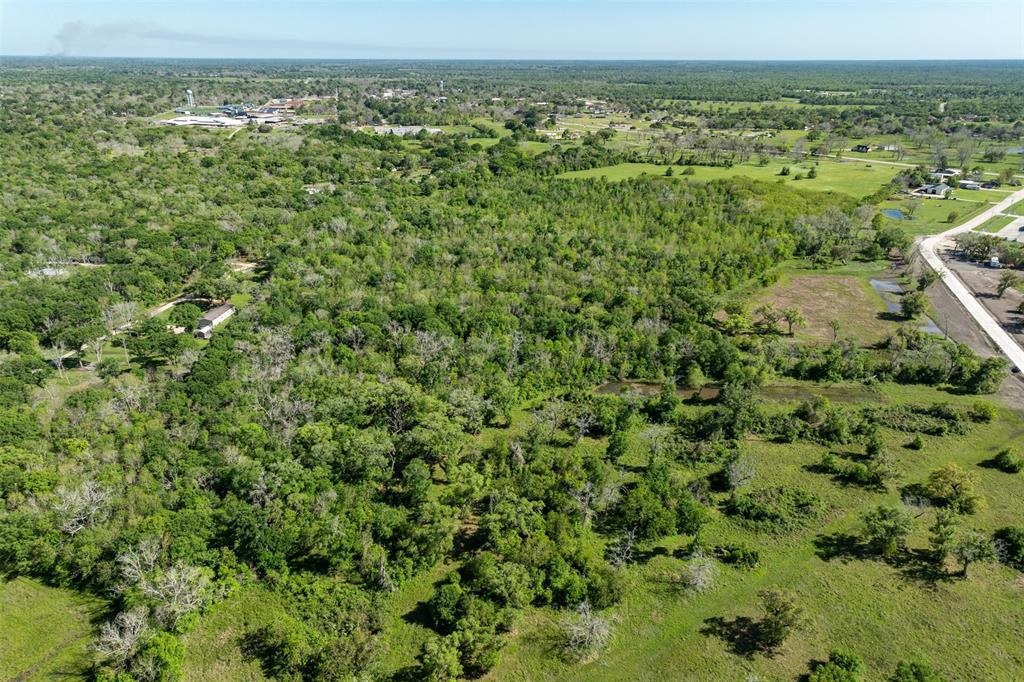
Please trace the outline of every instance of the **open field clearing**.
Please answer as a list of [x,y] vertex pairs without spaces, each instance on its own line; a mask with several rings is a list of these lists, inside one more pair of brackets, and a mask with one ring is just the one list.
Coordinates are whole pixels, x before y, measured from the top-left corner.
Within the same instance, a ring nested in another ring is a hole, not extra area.
[[[860,197],[873,193],[890,180],[899,170],[891,167],[871,166],[860,163],[823,160],[818,163],[790,164],[776,159],[764,166],[749,164],[737,165],[730,168],[720,167],[692,166],[694,173],[688,175],[683,173],[684,167],[645,163],[625,163],[614,166],[564,173],[560,177],[570,179],[604,178],[614,181],[638,177],[643,175],[662,176],[671,168],[674,178],[705,180],[742,176],[765,181],[777,181],[803,189],[822,191],[834,191]],[[817,178],[805,177],[812,167],[817,170]],[[779,175],[784,167],[791,169],[788,176]]]
[[22,682],[62,679],[82,679],[90,662],[87,647],[94,634],[93,621],[103,615],[103,605],[101,601],[68,590],[46,586],[34,580],[26,578],[15,578],[0,583],[0,679]]
[[258,661],[243,652],[246,635],[260,628],[287,620],[291,618],[281,606],[276,595],[257,586],[246,586],[203,614],[198,626],[184,638],[187,660],[182,679],[186,682],[254,682],[271,679],[264,674]]
[[807,318],[806,326],[795,329],[796,340],[831,343],[834,336],[830,321],[839,322],[840,337],[853,337],[861,346],[870,346],[882,341],[899,328],[900,322],[887,314],[888,309],[885,302],[872,287],[871,282],[874,278],[892,278],[891,273],[881,272],[860,275],[820,272],[793,269],[783,271],[778,281],[758,295],[752,303],[751,308],[766,304],[773,305],[778,311],[794,306]]
[[[914,199],[905,198],[884,201],[878,206],[887,221],[895,222],[910,236],[930,235],[945,231],[957,223],[970,218],[986,210],[996,203],[964,201],[956,200]],[[902,219],[894,219],[886,212],[894,212],[904,215]],[[950,215],[955,218],[950,222]]]

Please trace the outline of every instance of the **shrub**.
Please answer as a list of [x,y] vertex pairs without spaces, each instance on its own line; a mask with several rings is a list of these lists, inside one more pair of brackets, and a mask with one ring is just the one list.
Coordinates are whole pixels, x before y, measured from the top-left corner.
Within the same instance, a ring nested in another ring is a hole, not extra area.
[[916,434],[906,446],[908,449],[915,450],[919,450],[923,449],[924,445],[924,440],[920,434]]
[[716,547],[714,551],[717,558],[723,563],[747,569],[754,568],[759,564],[760,556],[758,550],[747,545],[743,544],[730,544]]
[[999,451],[992,461],[997,468],[1007,473],[1020,473],[1024,468],[1024,458],[1017,456],[1011,448],[1005,448]]
[[946,679],[936,672],[930,667],[924,664],[914,662],[900,661],[888,682],[946,682]]
[[733,495],[726,504],[726,512],[759,527],[767,529],[788,530],[799,526],[820,513],[820,500],[814,495],[800,489],[791,489],[783,487],[774,487],[739,495]]
[[982,401],[975,401],[967,412],[968,416],[973,422],[982,423],[989,423],[993,421],[997,414],[996,407],[990,403]]
[[1024,570],[1024,527],[1005,527],[996,531],[995,536],[996,553],[999,560],[1003,563],[1019,570]]
[[818,664],[807,678],[808,682],[858,682],[867,670],[863,661],[856,655],[834,649],[830,654],[827,662]]

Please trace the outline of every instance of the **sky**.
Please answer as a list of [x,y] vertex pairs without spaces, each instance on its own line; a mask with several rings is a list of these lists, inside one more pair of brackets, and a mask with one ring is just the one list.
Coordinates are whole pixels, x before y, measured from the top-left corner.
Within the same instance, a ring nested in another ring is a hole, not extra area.
[[869,59],[1024,59],[1024,0],[659,0],[316,0],[215,0],[210,2],[151,0],[124,2],[88,0],[0,0],[0,55],[40,55],[179,58],[610,59],[716,60]]

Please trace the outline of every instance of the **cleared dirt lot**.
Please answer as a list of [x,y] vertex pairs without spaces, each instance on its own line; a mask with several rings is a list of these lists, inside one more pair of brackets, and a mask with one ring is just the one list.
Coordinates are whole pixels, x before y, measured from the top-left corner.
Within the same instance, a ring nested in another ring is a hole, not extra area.
[[885,319],[886,305],[872,289],[865,278],[851,275],[839,275],[824,273],[796,274],[785,277],[758,297],[757,304],[768,303],[781,310],[791,306],[800,310],[807,320],[807,325],[796,330],[797,339],[831,342],[834,335],[828,321],[837,320],[840,324],[840,336],[851,336],[861,345],[872,345],[885,339],[899,328],[898,322]]
[[[978,298],[1019,342],[1024,342],[1024,318],[1013,311],[1024,297],[1016,291],[1007,292],[1002,299],[995,298],[994,294],[1000,271],[949,258],[944,252],[946,265],[955,272],[973,292],[983,294]],[[998,350],[960,303],[945,286],[933,285],[926,292],[937,314],[936,324],[953,339],[968,346],[982,357],[1000,355]],[[1008,399],[1016,406],[1024,409],[1024,377],[1018,374],[1010,374],[999,393],[1001,397]],[[921,266],[920,262],[915,262],[915,270]]]
[[986,308],[1014,338],[1019,343],[1024,344],[1024,317],[1015,311],[1024,300],[1024,295],[1011,287],[1001,298],[996,296],[996,290],[1002,270],[955,259],[947,258],[945,263],[977,297]]

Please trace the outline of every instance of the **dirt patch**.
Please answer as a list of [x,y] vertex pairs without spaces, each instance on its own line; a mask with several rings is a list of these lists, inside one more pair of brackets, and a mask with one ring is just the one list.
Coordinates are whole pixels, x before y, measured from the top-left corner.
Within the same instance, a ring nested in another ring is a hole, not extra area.
[[1000,276],[1006,271],[996,268],[991,268],[960,260],[948,259],[946,264],[976,296],[989,312],[999,321],[1001,325],[1019,344],[1024,345],[1024,316],[1016,312],[1017,307],[1024,301],[1024,295],[1012,288],[1006,291],[1002,297],[995,296]]
[[[927,289],[926,293],[933,307],[937,312],[935,321],[937,326],[950,338],[971,348],[974,352],[983,357],[989,357],[1002,355],[961,304],[944,285],[934,284]],[[1018,374],[1010,374],[997,394],[1015,407],[1024,406],[1024,379]],[[947,261],[947,266],[960,272],[954,265],[963,265],[953,261]],[[919,271],[919,259],[915,259],[915,273]]]

